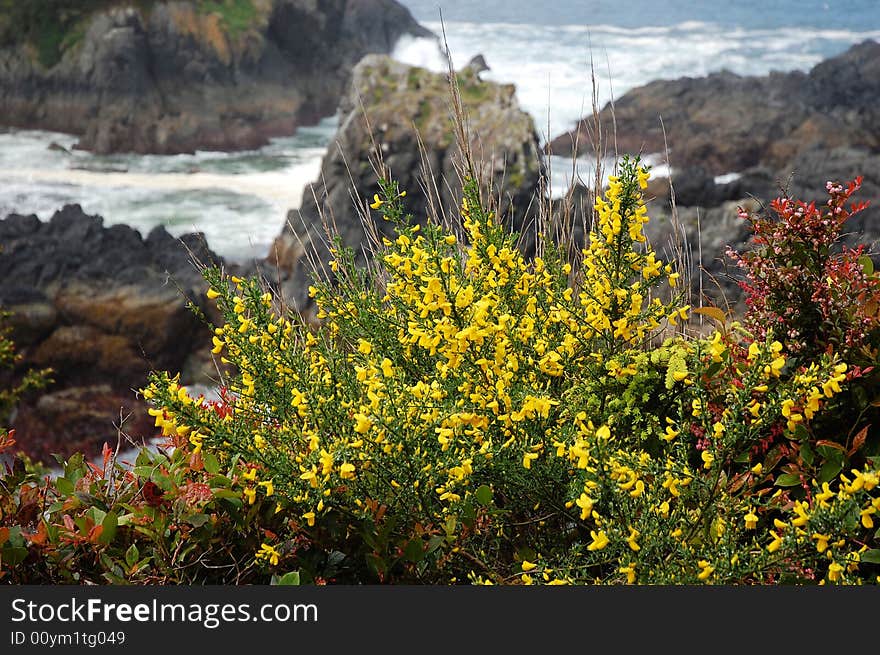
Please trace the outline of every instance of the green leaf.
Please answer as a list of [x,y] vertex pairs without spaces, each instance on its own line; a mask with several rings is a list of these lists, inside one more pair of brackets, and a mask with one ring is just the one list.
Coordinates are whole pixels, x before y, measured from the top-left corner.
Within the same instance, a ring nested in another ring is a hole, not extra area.
[[790,487],[799,485],[801,481],[799,475],[789,474],[782,474],[776,479],[775,484],[776,486],[785,487]]
[[148,465],[150,466],[135,466],[133,470],[135,475],[142,478],[149,479],[155,469],[155,466]]
[[880,564],[880,549],[872,549],[865,552],[860,555],[860,561],[869,563]]
[[140,554],[136,544],[132,544],[127,550],[125,554],[125,559],[127,566],[131,569],[137,562]]
[[725,324],[727,318],[727,314],[719,308],[715,307],[701,307],[699,308],[693,309],[691,313],[703,315],[712,319],[722,326]]
[[841,461],[830,459],[824,463],[819,472],[817,479],[819,483],[830,482],[840,473],[843,468]]
[[865,274],[869,276],[874,273],[874,265],[872,260],[868,255],[864,255],[858,258],[858,263],[862,268]]
[[491,489],[488,485],[481,485],[475,492],[475,498],[481,505],[486,506],[491,505],[493,497],[493,493]]
[[116,535],[118,523],[118,519],[115,512],[108,512],[102,522],[103,531],[98,539],[99,543],[104,544],[109,544]]
[[[103,510],[97,507],[92,506],[85,512],[85,516],[92,518],[94,524],[102,524],[108,514]],[[88,502],[88,499],[84,498],[80,498],[86,502]]]
[[219,462],[213,454],[208,452],[202,451],[202,458],[205,470],[211,475],[215,475],[219,472],[220,468]]
[[28,549],[24,547],[8,547],[0,549],[0,558],[2,558],[3,565],[11,568],[16,566],[22,562],[28,556]]
[[406,559],[414,563],[418,563],[424,556],[424,544],[421,538],[413,538],[407,543],[403,553]]
[[69,496],[73,494],[75,488],[73,482],[64,477],[60,477],[55,480],[55,487],[59,494],[63,496]]
[[193,526],[197,528],[202,526],[210,520],[210,516],[206,514],[196,514],[187,518],[186,522]]
[[84,473],[83,467],[84,457],[82,453],[76,453],[64,464],[64,469],[65,477],[74,483],[82,477]]
[[270,585],[287,586],[300,586],[300,573],[297,571],[292,571],[281,576],[273,575]]
[[827,445],[817,445],[816,452],[826,460],[829,462],[842,463],[845,457],[845,453],[841,449]]
[[805,442],[800,446],[799,453],[800,457],[804,462],[808,466],[812,466],[815,458],[815,454],[809,444]]

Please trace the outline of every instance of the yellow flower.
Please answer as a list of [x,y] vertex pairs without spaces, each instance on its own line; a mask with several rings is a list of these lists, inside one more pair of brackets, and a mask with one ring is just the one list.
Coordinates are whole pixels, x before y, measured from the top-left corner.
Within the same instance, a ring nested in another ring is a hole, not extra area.
[[593,505],[593,501],[586,493],[582,493],[576,501],[577,506],[581,508],[580,520],[585,520],[591,516]]
[[522,569],[524,572],[528,572],[534,570],[537,566],[537,564],[524,560],[521,565]]
[[870,529],[874,527],[874,524],[871,515],[876,513],[877,510],[872,506],[868,507],[860,512],[860,517],[862,525],[867,529]]
[[209,299],[215,299],[220,296],[220,294],[212,288],[208,288],[206,295]]
[[384,203],[384,201],[380,198],[378,194],[374,194],[374,202],[370,204],[370,207],[375,210],[380,208]]
[[249,487],[243,490],[243,492],[248,501],[248,504],[254,504],[256,497],[256,489]]
[[267,544],[262,544],[260,551],[258,551],[256,555],[257,559],[267,559],[271,565],[276,566],[279,562],[281,554],[273,547]]
[[387,358],[384,358],[381,364],[382,373],[384,377],[392,377],[393,373],[393,366],[391,360]]
[[637,542],[637,539],[641,532],[630,526],[630,533],[627,542],[631,550],[636,551],[640,551],[640,546]]
[[628,584],[633,584],[636,579],[636,571],[634,565],[630,564],[630,565],[620,568],[618,572],[626,574],[627,577],[626,582]]
[[782,539],[778,534],[771,530],[770,533],[773,537],[773,540],[767,547],[768,552],[773,553],[777,551],[781,547],[782,543]]
[[309,511],[302,515],[304,519],[306,519],[308,527],[313,527],[315,525],[315,521],[316,517],[315,512]]
[[703,469],[710,469],[714,463],[715,459],[714,455],[709,452],[705,450],[701,452],[701,458],[703,462]]
[[355,479],[355,467],[352,463],[344,462],[340,467],[340,477],[344,479]]
[[360,434],[364,434],[368,432],[371,428],[373,424],[369,417],[361,413],[356,413],[354,416],[356,422],[354,428],[355,432]]
[[832,562],[829,566],[828,573],[828,579],[833,582],[840,580],[842,573],[844,569],[841,565],[836,562]]
[[272,480],[265,481],[259,482],[259,485],[264,487],[266,497],[274,495],[274,488]]
[[698,562],[698,566],[701,570],[697,577],[699,580],[703,581],[709,578],[715,569],[707,560],[701,560]]
[[822,553],[827,550],[830,537],[819,533],[814,533],[811,537],[817,541],[816,548],[819,553]]
[[587,547],[589,551],[598,551],[604,549],[610,542],[610,541],[604,531],[597,532],[592,530],[590,533],[593,540]]
[[751,508],[749,513],[744,516],[745,525],[746,529],[754,529],[757,527],[758,517]]

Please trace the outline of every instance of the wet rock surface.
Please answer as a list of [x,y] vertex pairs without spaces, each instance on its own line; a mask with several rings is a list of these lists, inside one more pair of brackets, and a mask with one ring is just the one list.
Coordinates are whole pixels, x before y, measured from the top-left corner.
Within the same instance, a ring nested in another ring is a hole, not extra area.
[[402,6],[391,0],[252,0],[242,5],[250,9],[245,23],[208,10],[193,1],[125,3],[89,15],[77,28],[83,34],[64,49],[60,60],[47,69],[28,43],[0,45],[0,122],[7,126],[53,130],[80,135],[78,147],[100,153],[127,152],[168,154],[201,150],[239,150],[260,147],[272,136],[291,135],[298,125],[314,124],[320,117],[333,114],[357,61],[368,52],[390,52],[400,35],[431,36]]
[[[311,268],[306,252],[316,248],[319,261],[328,261],[324,223],[333,225],[346,246],[352,247],[363,264],[369,257],[370,242],[364,224],[379,237],[390,235],[393,228],[368,206],[378,189],[374,152],[379,149],[390,176],[406,194],[402,202],[415,221],[424,223],[429,215],[456,224],[461,186],[460,175],[456,167],[459,155],[452,115],[451,94],[447,76],[403,64],[383,56],[368,56],[356,67],[351,88],[340,106],[341,125],[323,161],[320,178],[304,190],[302,207],[292,210],[265,263],[274,272],[267,275],[268,280],[281,279],[285,297],[303,311],[309,306],[307,295]],[[501,85],[480,80],[475,69],[469,67],[458,74],[461,97],[468,120],[471,147],[476,160],[485,164],[477,173],[486,188],[490,183],[498,199],[499,216],[516,231],[528,233],[528,218],[543,170],[538,141],[532,118],[517,105],[514,85]]]
[[[42,396],[21,403],[12,422],[19,443],[31,456],[43,458],[49,452],[72,452],[83,447],[92,452],[106,440],[117,441],[116,424],[138,436],[152,436],[151,424],[146,423],[145,408],[134,392],[144,385],[149,370],[195,370],[194,361],[209,362],[210,330],[186,304],[190,301],[210,318],[216,318],[204,295],[207,288],[195,262],[220,264],[221,260],[209,250],[202,236],[195,234],[176,239],[158,226],[146,238],[125,225],[104,226],[102,217],[86,215],[78,205],[67,205],[45,223],[32,216],[11,215],[0,222],[0,306],[11,312],[12,337],[22,358],[18,369],[52,367],[53,383]],[[193,381],[207,383],[204,376]]]

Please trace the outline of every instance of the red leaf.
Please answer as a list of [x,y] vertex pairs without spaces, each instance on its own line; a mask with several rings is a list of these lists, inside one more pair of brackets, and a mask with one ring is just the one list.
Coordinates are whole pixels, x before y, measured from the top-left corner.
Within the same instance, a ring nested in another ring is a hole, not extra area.
[[113,449],[109,447],[108,443],[104,442],[102,451],[103,459],[103,467],[106,472],[107,465],[113,454]]
[[853,445],[847,454],[851,456],[857,452],[862,448],[864,444],[866,439],[869,426],[865,426],[855,437],[853,441]]
[[161,507],[164,502],[164,492],[156,484],[151,481],[147,481],[143,486],[141,490],[142,495],[147,504],[152,507]]
[[846,452],[845,447],[839,443],[828,440],[819,440],[816,442],[816,446],[825,446],[833,448],[841,451]]
[[103,531],[103,525],[94,525],[90,530],[88,534],[87,539],[90,543],[96,543],[100,537]]

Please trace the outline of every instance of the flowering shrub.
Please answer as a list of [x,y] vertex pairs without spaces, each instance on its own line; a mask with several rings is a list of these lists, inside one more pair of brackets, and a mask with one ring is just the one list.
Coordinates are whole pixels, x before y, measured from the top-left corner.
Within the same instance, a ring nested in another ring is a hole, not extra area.
[[[291,529],[255,549],[253,559],[320,581],[330,567],[340,581],[576,583],[763,583],[783,581],[859,582],[874,579],[878,553],[872,519],[879,509],[877,463],[868,458],[846,473],[809,431],[854,373],[838,352],[808,353],[734,324],[700,340],[671,335],[689,313],[675,298],[676,271],[658,259],[641,232],[648,215],[641,194],[649,173],[635,160],[625,160],[597,209],[589,242],[575,268],[550,246],[545,257],[526,261],[480,201],[478,189],[469,181],[463,191],[460,236],[434,225],[412,226],[402,214],[397,185],[384,180],[372,206],[396,227],[370,270],[356,269],[352,252],[336,245],[330,266],[337,276],[333,284],[317,281],[310,290],[323,326],[313,331],[300,318],[275,312],[273,297],[256,280],[228,279],[218,269],[205,272],[226,324],[215,328],[214,351],[238,371],[228,379],[222,406],[193,398],[170,374],[156,374],[143,394],[153,402],[157,425],[202,456],[209,454],[242,483],[245,507],[272,503]],[[307,539],[309,551],[296,548],[297,539]]]
[[4,434],[3,429],[3,423],[8,417],[9,412],[16,404],[21,396],[31,391],[43,388],[51,382],[50,375],[52,371],[48,369],[38,370],[28,370],[16,380],[15,375],[15,367],[21,357],[16,353],[14,344],[10,337],[11,329],[8,324],[9,313],[0,310],[0,377],[0,383],[8,376],[9,382],[0,387],[0,433]]
[[[790,198],[780,198],[771,202],[771,214],[756,216],[741,210],[740,216],[751,223],[755,246],[745,254],[729,253],[746,275],[740,284],[746,295],[747,310],[742,322],[754,338],[764,340],[770,334],[784,342],[786,350],[802,363],[810,362],[824,352],[836,353],[852,365],[845,378],[849,384],[843,392],[834,386],[835,401],[812,426],[803,458],[792,458],[793,472],[812,466],[816,470],[826,467],[825,478],[852,463],[861,467],[865,462],[864,455],[880,455],[880,436],[872,427],[880,418],[874,401],[880,391],[880,380],[875,369],[880,341],[880,279],[863,245],[851,248],[839,244],[846,222],[867,206],[850,200],[861,186],[861,177],[847,183],[827,182],[828,201],[822,207]],[[821,393],[830,399],[832,394],[826,385]],[[802,427],[801,437],[808,436]]]
[[[0,475],[0,581],[8,583],[105,583],[183,584],[271,582],[278,571],[268,543],[287,528],[274,503],[247,504],[241,495],[242,482],[230,468],[222,469],[211,454],[197,454],[177,437],[165,446],[178,446],[170,450],[142,450],[132,464],[123,464],[105,444],[102,463],[90,463],[79,454],[59,463],[61,470],[55,476],[17,460]],[[12,452],[15,439],[0,440],[0,454]],[[253,554],[262,546],[270,559],[264,562]]]
[[838,245],[846,221],[866,207],[868,203],[851,203],[850,198],[861,187],[861,177],[846,184],[828,182],[826,188],[830,197],[823,208],[790,198],[778,198],[770,206],[774,216],[757,216],[740,209],[740,216],[751,223],[756,248],[742,254],[728,252],[747,275],[741,285],[746,294],[747,312],[743,324],[760,340],[771,330],[783,340],[789,352],[810,357],[825,350],[829,345],[846,357],[873,360],[877,353],[862,352],[870,344],[875,344],[880,333],[880,280],[862,244],[852,249]]

